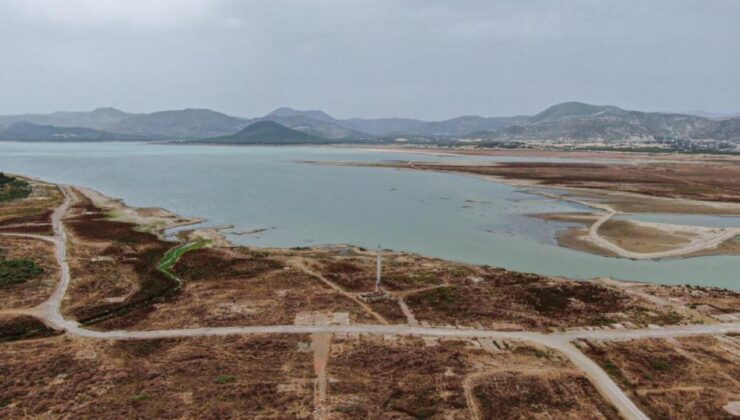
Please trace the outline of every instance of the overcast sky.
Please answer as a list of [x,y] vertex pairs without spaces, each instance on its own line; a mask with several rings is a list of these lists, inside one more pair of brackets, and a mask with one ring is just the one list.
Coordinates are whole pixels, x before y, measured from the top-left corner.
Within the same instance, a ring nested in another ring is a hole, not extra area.
[[576,100],[643,110],[687,111],[691,110],[740,111],[740,1],[734,0],[337,0],[0,0],[0,113],[47,112],[57,110],[86,110],[109,105],[133,112],[202,107],[251,118],[281,106],[324,110],[338,117],[368,117],[399,116],[438,119],[466,114],[495,115],[531,114],[559,101]]

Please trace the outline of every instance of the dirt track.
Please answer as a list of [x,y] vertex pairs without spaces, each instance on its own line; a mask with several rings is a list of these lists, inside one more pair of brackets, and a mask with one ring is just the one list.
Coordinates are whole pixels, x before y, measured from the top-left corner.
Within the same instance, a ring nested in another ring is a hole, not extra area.
[[[606,204],[589,202],[572,198],[546,193],[540,193],[541,195],[561,200],[572,202],[600,210],[603,212],[595,222],[590,226],[588,231],[590,241],[596,245],[624,258],[637,259],[656,259],[678,257],[693,254],[701,251],[715,248],[724,242],[740,235],[740,229],[736,228],[710,229],[698,229],[699,233],[696,238],[690,241],[687,245],[664,251],[643,253],[630,251],[623,248],[599,234],[599,228],[613,217],[621,212]],[[642,222],[640,223],[646,225],[658,225]],[[717,230],[719,232],[711,232]]]

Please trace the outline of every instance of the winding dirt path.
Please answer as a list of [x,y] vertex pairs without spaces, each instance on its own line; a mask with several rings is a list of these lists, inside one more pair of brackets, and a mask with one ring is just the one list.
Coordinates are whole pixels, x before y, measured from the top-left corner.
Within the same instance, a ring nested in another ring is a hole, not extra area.
[[[527,341],[540,344],[560,351],[588,376],[603,396],[616,407],[626,419],[644,419],[648,418],[626,395],[603,369],[577,349],[571,342],[577,339],[606,340],[624,340],[642,338],[663,338],[696,335],[734,333],[740,332],[740,322],[709,325],[697,325],[668,327],[655,329],[576,331],[546,334],[534,332],[518,332],[476,329],[414,326],[408,325],[388,325],[383,318],[354,296],[349,296],[364,307],[384,325],[284,325],[219,327],[138,331],[95,331],[84,328],[74,321],[65,319],[59,311],[70,280],[70,271],[67,259],[67,240],[63,218],[74,200],[68,187],[60,186],[66,199],[52,214],[54,238],[38,237],[43,240],[51,240],[55,245],[57,262],[60,267],[60,280],[54,292],[48,300],[30,311],[50,326],[64,330],[70,335],[98,339],[150,339],[188,337],[219,336],[242,334],[314,334],[317,340],[318,362],[323,359],[322,345],[325,337],[333,333],[433,336],[468,338],[486,338]],[[315,276],[341,292],[348,293],[303,265],[306,272]],[[316,396],[321,397],[321,382]]]
[[[678,257],[692,254],[701,251],[715,248],[724,242],[740,235],[740,228],[725,228],[707,229],[687,245],[664,251],[644,253],[630,251],[623,248],[600,235],[598,231],[602,225],[616,215],[623,214],[607,204],[589,202],[572,198],[544,192],[536,192],[550,198],[576,203],[602,211],[601,215],[590,227],[588,232],[590,241],[594,244],[616,254],[621,257],[638,260],[645,259],[656,259]],[[642,222],[641,224],[660,228],[661,224]],[[715,229],[718,233],[709,233]]]

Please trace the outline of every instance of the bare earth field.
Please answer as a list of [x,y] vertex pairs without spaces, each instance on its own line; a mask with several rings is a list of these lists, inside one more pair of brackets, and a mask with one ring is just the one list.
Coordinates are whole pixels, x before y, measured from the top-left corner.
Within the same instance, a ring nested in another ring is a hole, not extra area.
[[[0,231],[0,246],[8,259],[34,262],[32,274],[0,289],[4,297],[0,323],[0,417],[165,418],[591,418],[595,419],[636,418],[684,418],[730,412],[737,397],[737,340],[740,293],[727,290],[625,283],[608,280],[581,282],[450,262],[413,254],[383,251],[383,291],[375,295],[375,252],[349,246],[285,249],[254,249],[230,246],[213,232],[185,231],[177,242],[163,239],[163,229],[192,221],[159,209],[135,209],[91,191],[62,187],[63,199],[24,199],[1,204],[17,214],[43,213],[50,227],[47,234],[20,237]],[[627,367],[654,354],[667,357],[672,349],[652,345],[682,343],[676,354],[702,363],[647,364],[661,373],[666,366],[691,370],[670,380],[656,374],[644,380],[646,366]],[[648,345],[629,346],[629,334],[675,338],[643,339]],[[678,392],[689,406],[668,404],[676,396],[660,392]],[[13,229],[33,228],[37,219],[29,219]],[[630,382],[614,375],[616,365]],[[573,339],[596,363],[571,344]],[[39,185],[55,198],[52,187]],[[715,339],[714,331],[728,331]]]

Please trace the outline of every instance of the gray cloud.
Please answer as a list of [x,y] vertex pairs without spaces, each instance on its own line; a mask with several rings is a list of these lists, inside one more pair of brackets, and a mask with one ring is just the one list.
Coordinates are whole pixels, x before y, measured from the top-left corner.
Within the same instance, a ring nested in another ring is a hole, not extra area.
[[443,118],[462,114],[505,115],[535,112],[553,103],[570,100],[615,104],[634,109],[735,111],[740,109],[740,54],[736,45],[740,37],[740,2],[732,0],[560,0],[479,1],[473,0],[264,0],[260,1],[216,0],[36,0],[6,0],[0,4],[0,113],[43,112],[59,109],[81,110],[110,105],[130,111],[148,111],[168,108],[207,107],[238,115],[254,116],[283,105],[301,108],[320,108],[338,116],[401,116]]

